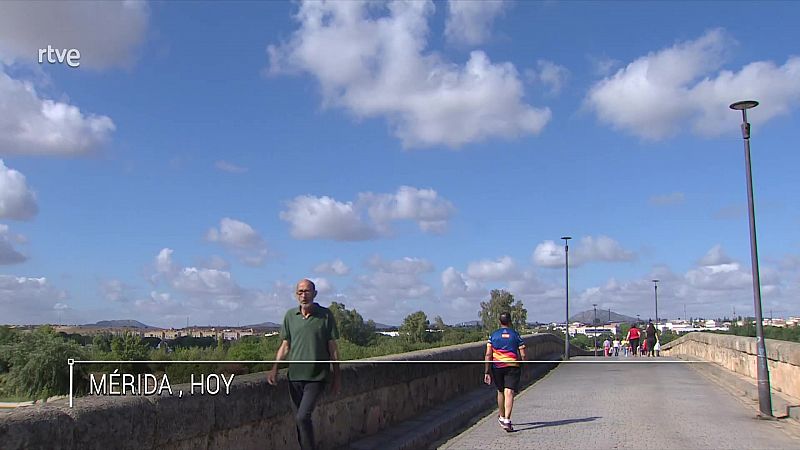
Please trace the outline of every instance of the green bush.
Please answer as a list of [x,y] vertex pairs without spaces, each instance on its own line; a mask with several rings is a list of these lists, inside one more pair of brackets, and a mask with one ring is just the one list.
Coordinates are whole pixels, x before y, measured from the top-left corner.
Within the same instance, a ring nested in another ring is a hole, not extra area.
[[[44,399],[57,395],[65,395],[69,393],[69,366],[66,361],[70,358],[87,359],[85,350],[74,341],[67,341],[49,327],[43,326],[30,333],[21,333],[18,341],[0,346],[0,359],[7,361],[10,367],[5,382],[4,390],[33,399]],[[87,390],[88,383],[84,368],[80,365],[74,365],[74,383],[77,393]]]

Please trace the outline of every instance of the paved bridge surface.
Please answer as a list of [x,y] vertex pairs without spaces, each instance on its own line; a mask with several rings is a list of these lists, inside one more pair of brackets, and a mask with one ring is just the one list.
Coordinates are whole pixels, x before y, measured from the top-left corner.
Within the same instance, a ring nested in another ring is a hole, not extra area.
[[560,365],[517,396],[512,415],[515,431],[507,434],[498,424],[496,410],[459,435],[442,444],[441,449],[687,449],[800,449],[800,437],[795,426],[780,422],[756,419],[756,411],[684,363],[668,358],[624,358],[602,359],[602,363],[591,357],[583,357]]

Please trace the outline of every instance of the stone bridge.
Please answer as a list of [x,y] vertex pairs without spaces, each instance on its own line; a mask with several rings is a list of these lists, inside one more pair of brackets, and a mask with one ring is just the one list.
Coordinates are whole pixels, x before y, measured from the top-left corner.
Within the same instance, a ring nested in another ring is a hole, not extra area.
[[[755,421],[756,409],[746,403],[755,392],[755,339],[704,333],[692,333],[664,346],[665,358],[593,358],[575,348],[571,361],[559,363],[564,341],[548,334],[525,336],[530,362],[524,371],[528,388],[518,396],[513,416],[518,431],[506,434],[497,425],[493,389],[482,384],[483,365],[448,361],[481,361],[485,348],[481,342],[391,356],[400,363],[343,363],[343,390],[337,397],[325,396],[320,402],[313,416],[320,448],[587,448],[800,448],[800,425],[790,418],[773,421]],[[285,377],[280,379],[277,387],[268,386],[263,373],[236,377],[229,395],[204,396],[76,397],[73,409],[61,403],[27,407],[0,414],[0,448],[96,449],[291,449],[297,447]],[[767,340],[775,415],[797,417],[800,393],[800,344]]]

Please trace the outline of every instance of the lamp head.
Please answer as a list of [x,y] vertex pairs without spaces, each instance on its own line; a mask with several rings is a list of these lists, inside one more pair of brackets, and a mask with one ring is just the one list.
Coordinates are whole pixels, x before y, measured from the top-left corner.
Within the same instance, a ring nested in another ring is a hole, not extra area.
[[560,238],[563,240],[569,240],[573,238],[569,236],[568,236],[564,236]]
[[753,108],[759,105],[759,101],[750,100],[746,100],[744,101],[739,101],[734,103],[729,106],[731,109],[738,110],[745,110]]

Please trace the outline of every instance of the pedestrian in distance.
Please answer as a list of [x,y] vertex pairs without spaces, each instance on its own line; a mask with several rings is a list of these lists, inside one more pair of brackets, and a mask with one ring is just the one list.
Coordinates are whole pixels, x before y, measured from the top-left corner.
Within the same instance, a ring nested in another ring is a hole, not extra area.
[[613,353],[615,357],[619,356],[619,352],[621,343],[619,339],[615,337],[612,344],[613,349]]
[[648,352],[648,356],[655,357],[655,350],[654,348],[657,341],[657,331],[652,321],[649,321],[647,326],[645,330],[646,340]]
[[604,352],[604,356],[607,357],[611,356],[611,341],[607,338],[606,338],[603,343]]
[[630,328],[628,332],[627,339],[629,340],[633,356],[637,356],[637,351],[639,347],[640,342],[641,333],[636,324],[633,324],[631,328]]
[[507,312],[502,312],[499,317],[500,327],[490,335],[485,352],[485,366],[484,383],[489,384],[494,383],[497,390],[497,399],[499,414],[498,420],[501,427],[508,432],[514,431],[511,419],[514,397],[518,393],[521,373],[520,361],[526,360],[525,344],[521,337],[511,326],[511,315]]
[[[330,310],[313,301],[317,294],[314,283],[306,278],[297,283],[295,293],[300,306],[288,310],[284,318],[280,333],[282,341],[274,360],[303,361],[339,361],[337,342],[339,334],[334,317]],[[312,414],[315,406],[326,385],[330,382],[332,395],[337,395],[340,389],[340,371],[338,363],[320,362],[322,363],[290,363],[288,372],[289,394],[293,407],[298,441],[302,450],[316,448],[312,420]],[[270,385],[277,385],[278,362],[267,374],[267,380]]]

